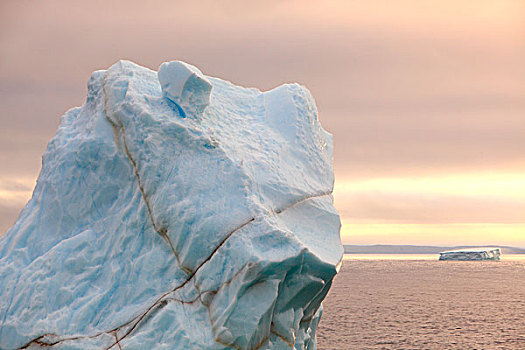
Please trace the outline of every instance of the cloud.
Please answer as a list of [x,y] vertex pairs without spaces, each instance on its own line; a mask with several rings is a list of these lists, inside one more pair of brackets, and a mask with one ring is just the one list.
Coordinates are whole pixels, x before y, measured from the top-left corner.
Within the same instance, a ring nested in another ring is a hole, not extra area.
[[[519,1],[425,1],[397,1],[394,7],[389,1],[272,1],[263,5],[237,1],[158,2],[154,5],[135,0],[110,2],[96,0],[87,2],[55,1],[1,2],[0,22],[0,178],[13,177],[36,178],[40,167],[40,157],[58,125],[60,116],[69,108],[83,104],[91,71],[108,67],[122,57],[154,69],[164,60],[184,59],[198,66],[207,74],[222,77],[242,85],[268,89],[285,82],[297,81],[307,86],[316,98],[322,123],[334,135],[336,177],[354,181],[379,177],[404,177],[492,170],[523,173],[525,148],[525,80],[524,3]],[[430,222],[491,219],[515,222],[522,199],[488,196],[461,196],[429,194],[408,194],[391,187],[378,194],[372,190],[338,198],[337,206],[357,218]],[[0,221],[11,222],[20,205],[9,204]],[[496,201],[502,209],[491,210]]]
[[393,223],[406,224],[412,223],[425,224],[474,223],[495,223],[516,224],[525,223],[525,197],[521,198],[496,197],[482,196],[470,197],[447,194],[440,195],[393,193],[382,193],[378,191],[374,192],[355,193],[348,196],[338,197],[337,206],[342,216],[346,219],[356,223],[363,222]]
[[357,223],[343,220],[341,236],[344,244],[401,244],[449,246],[460,245],[483,245],[490,246],[507,245],[525,248],[525,243],[523,239],[523,233],[525,229],[525,224],[467,223],[441,224],[401,224],[375,223]]
[[525,224],[525,180],[521,173],[486,172],[488,173],[464,173],[428,176],[352,179],[337,179],[334,193],[335,201],[343,219],[357,223],[373,223],[408,224],[413,223],[428,224],[476,223]]

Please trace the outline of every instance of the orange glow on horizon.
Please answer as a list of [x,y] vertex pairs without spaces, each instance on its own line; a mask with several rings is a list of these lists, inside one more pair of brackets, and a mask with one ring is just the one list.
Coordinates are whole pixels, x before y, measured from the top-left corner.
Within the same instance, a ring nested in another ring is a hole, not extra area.
[[[444,176],[401,177],[359,179],[337,178],[334,193],[336,207],[341,211],[342,225],[341,235],[343,243],[350,244],[399,244],[432,245],[458,245],[465,244],[474,245],[495,244],[525,247],[525,212],[512,223],[498,222],[447,222],[414,223],[393,219],[379,219],[352,217],[352,208],[345,210],[348,199],[363,193],[370,196],[376,196],[378,201],[382,201],[382,196],[392,195],[399,196],[400,201],[407,195],[422,199],[438,195],[444,198],[469,198],[483,203],[490,208],[491,197],[525,204],[525,177],[518,172],[504,173],[469,173],[451,174]],[[398,205],[408,205],[407,211],[411,211],[410,204],[402,203]],[[447,208],[440,208],[445,212]],[[476,207],[471,210],[480,210]]]
[[375,223],[354,223],[343,218],[342,222],[341,237],[343,244],[355,244],[359,245],[382,244],[436,245],[505,245],[521,247],[525,248],[525,224],[472,223],[448,224],[409,224]]
[[473,196],[495,196],[516,197],[525,198],[525,176],[521,173],[480,173],[466,173],[454,174],[443,176],[432,176],[410,177],[372,178],[355,180],[342,178],[336,178],[335,189],[334,188],[335,196],[342,195],[359,191],[375,191],[396,192],[422,194],[443,194]]

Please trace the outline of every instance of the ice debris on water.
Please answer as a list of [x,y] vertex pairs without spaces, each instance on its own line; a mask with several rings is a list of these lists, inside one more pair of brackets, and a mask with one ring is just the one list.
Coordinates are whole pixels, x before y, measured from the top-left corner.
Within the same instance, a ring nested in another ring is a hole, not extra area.
[[322,311],[321,302],[329,289],[344,251],[339,238],[340,219],[333,205],[332,137],[319,124],[315,103],[307,89],[297,84],[286,84],[266,92],[239,87],[220,79],[206,76],[189,64],[176,61],[162,64],[158,73],[125,60],[104,71],[95,71],[89,80],[87,99],[82,107],[70,109],[62,118],[57,132],[43,155],[43,164],[33,195],[10,230],[0,238],[0,349],[52,347],[58,349],[316,349],[315,333]]

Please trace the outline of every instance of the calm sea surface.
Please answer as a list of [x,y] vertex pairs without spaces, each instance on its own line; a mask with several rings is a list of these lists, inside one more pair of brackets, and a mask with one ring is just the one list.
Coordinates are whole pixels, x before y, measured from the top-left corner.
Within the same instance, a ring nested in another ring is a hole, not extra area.
[[392,255],[353,254],[345,256],[342,266],[324,303],[324,312],[318,330],[318,348],[322,350],[345,349],[525,349],[525,255],[503,255],[500,262],[486,261],[469,262],[437,261],[437,254],[413,255]]

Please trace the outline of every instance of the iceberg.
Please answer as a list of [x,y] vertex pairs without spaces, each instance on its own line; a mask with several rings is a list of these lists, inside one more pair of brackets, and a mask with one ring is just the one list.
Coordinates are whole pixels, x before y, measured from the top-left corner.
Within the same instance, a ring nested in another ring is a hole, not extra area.
[[467,248],[440,252],[439,260],[454,260],[459,261],[482,260],[500,260],[501,253],[500,248],[486,247],[488,248]]
[[67,111],[43,156],[42,167],[32,196],[15,223],[0,240],[0,349],[34,349],[51,347],[61,349],[316,349],[316,329],[322,313],[322,303],[341,264],[343,249],[339,236],[340,218],[333,205],[332,137],[321,127],[314,100],[307,89],[297,84],[286,84],[269,91],[240,87],[224,80],[204,75],[198,68],[179,61],[163,63],[157,72],[123,60],[106,69],[92,73],[84,106]]

